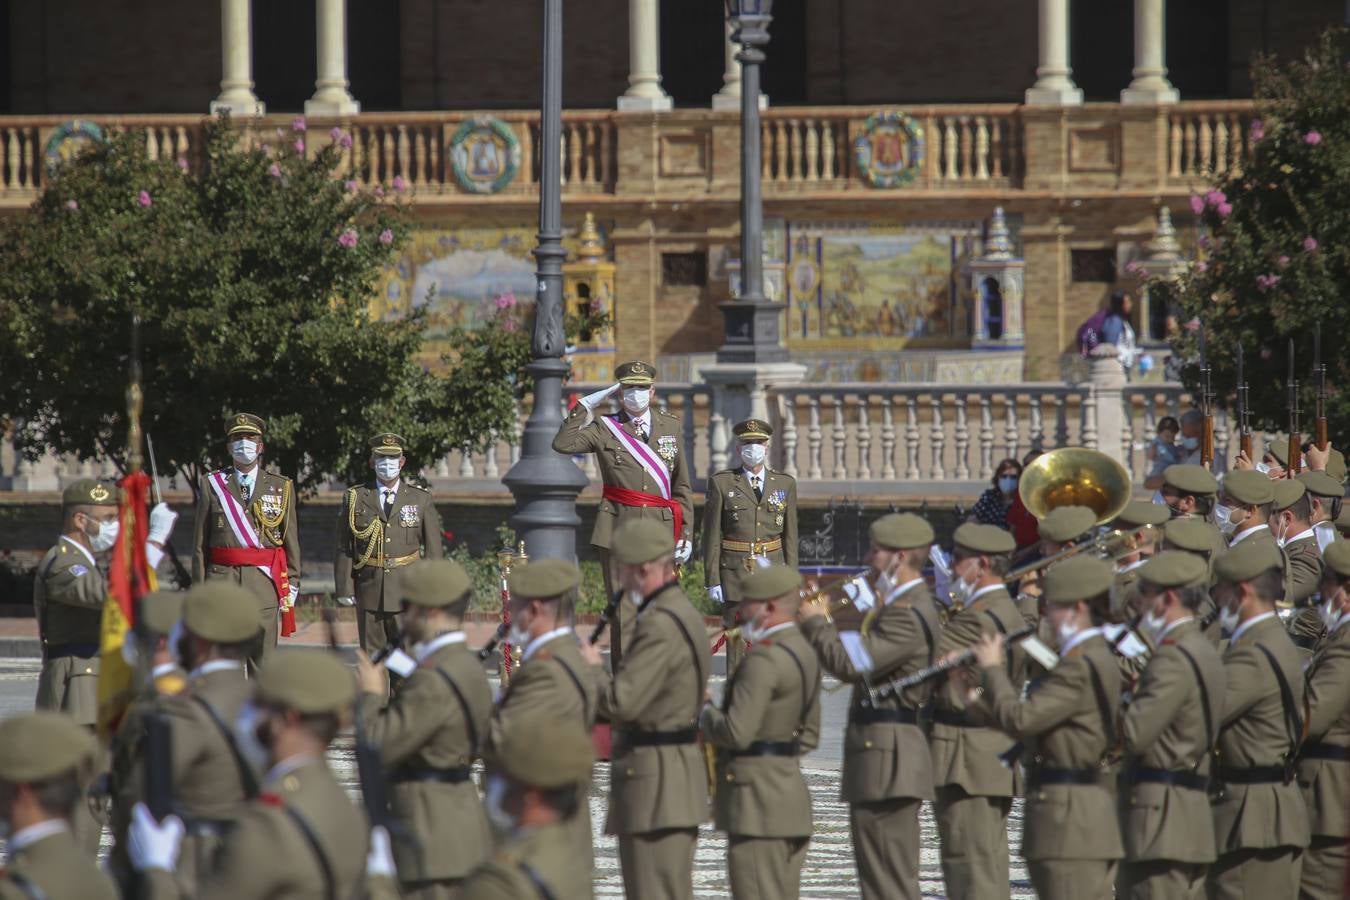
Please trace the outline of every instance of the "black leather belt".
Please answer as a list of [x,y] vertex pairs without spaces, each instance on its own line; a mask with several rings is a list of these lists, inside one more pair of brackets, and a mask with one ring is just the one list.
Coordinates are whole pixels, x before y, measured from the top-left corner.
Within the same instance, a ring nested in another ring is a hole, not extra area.
[[1030,771],[1028,777],[1029,786],[1033,788],[1048,785],[1074,785],[1083,786],[1100,784],[1103,774],[1102,770],[1096,768],[1088,769],[1074,769],[1042,767]]
[[1301,649],[1312,650],[1315,646],[1321,635],[1294,634],[1290,634],[1290,639],[1295,646]]
[[633,747],[683,745],[697,743],[698,735],[696,728],[689,728],[669,731],[623,730],[622,735],[626,744]]
[[1350,760],[1350,747],[1317,742],[1303,744],[1299,754],[1301,759],[1331,760],[1342,761]]
[[1221,782],[1231,784],[1251,784],[1286,783],[1286,769],[1281,765],[1240,768],[1220,767],[1216,778]]
[[1200,791],[1208,791],[1210,784],[1209,777],[1190,770],[1171,770],[1148,767],[1135,767],[1124,772],[1122,778],[1128,784],[1156,783]]
[[444,769],[422,768],[407,768],[396,770],[391,778],[394,783],[441,783],[456,784],[468,781],[471,776],[471,766],[463,765]]
[[730,751],[730,756],[734,758],[763,756],[794,757],[800,755],[800,746],[798,742],[794,741],[755,741],[743,749]]
[[47,646],[44,657],[48,660],[67,657],[92,658],[99,656],[99,646],[95,643],[65,643]]
[[934,723],[955,727],[964,727],[969,728],[986,726],[973,721],[963,713],[943,708],[934,708],[932,718]]
[[849,724],[867,725],[881,723],[919,724],[919,715],[917,710],[902,707],[885,709],[871,708],[858,708],[849,711]]

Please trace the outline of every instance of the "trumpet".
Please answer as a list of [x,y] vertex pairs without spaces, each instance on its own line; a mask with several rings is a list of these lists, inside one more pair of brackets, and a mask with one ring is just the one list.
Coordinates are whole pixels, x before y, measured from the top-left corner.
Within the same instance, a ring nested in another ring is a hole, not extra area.
[[[968,648],[948,659],[918,670],[902,677],[898,677],[869,687],[866,705],[875,706],[879,701],[936,678],[951,670],[965,666],[974,661],[975,655],[973,649]],[[1009,646],[1018,641],[1034,636],[1036,628],[1032,626],[1025,626],[1008,633],[1005,637],[1005,643]]]
[[[838,575],[811,589],[804,588],[800,592],[800,601],[805,604],[818,604],[826,599],[830,601],[826,611],[828,615],[832,615],[847,607],[855,605],[861,597],[874,597],[873,580],[870,567],[865,567],[852,573]],[[843,597],[831,597],[837,590],[843,593]]]

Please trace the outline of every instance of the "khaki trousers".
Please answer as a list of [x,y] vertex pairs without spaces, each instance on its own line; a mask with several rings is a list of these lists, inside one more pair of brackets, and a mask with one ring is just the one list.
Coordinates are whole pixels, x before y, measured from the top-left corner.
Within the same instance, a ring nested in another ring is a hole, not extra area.
[[1346,838],[1314,835],[1311,846],[1302,854],[1302,868],[1298,894],[1299,900],[1342,900],[1347,863],[1350,859],[1347,849]]
[[919,885],[920,831],[918,821],[921,800],[906,797],[871,803],[855,803],[850,805],[850,828],[861,895],[866,900],[918,900],[921,896]]
[[1186,863],[1169,860],[1148,860],[1124,863],[1121,867],[1117,882],[1117,897],[1121,900],[1203,900],[1205,893],[1205,878],[1207,865],[1199,863]]
[[1302,849],[1287,846],[1282,847],[1240,850],[1222,854],[1211,867],[1206,887],[1208,900],[1265,900],[1271,898],[1297,896],[1302,864]]
[[693,900],[692,874],[697,828],[666,830],[618,836],[619,853],[626,900]]
[[357,613],[358,636],[360,645],[363,651],[372,656],[392,643],[397,635],[398,629],[397,621],[398,613],[363,609],[359,609]]
[[1027,862],[1029,875],[1039,900],[1112,900],[1117,863],[1113,860],[1038,860]]
[[936,787],[935,812],[941,844],[942,866],[948,900],[1009,900],[1011,893],[1006,821],[1011,805],[1011,797],[969,795],[956,785],[945,785]]
[[729,835],[727,855],[729,879],[734,900],[798,900],[801,872],[805,859],[809,838],[763,838]]

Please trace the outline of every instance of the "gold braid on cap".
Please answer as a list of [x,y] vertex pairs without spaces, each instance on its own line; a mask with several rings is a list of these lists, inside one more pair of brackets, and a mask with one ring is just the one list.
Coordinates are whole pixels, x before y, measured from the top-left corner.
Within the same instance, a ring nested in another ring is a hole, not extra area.
[[287,480],[284,485],[282,500],[276,516],[269,516],[264,512],[260,493],[252,502],[249,508],[255,520],[259,524],[262,538],[270,546],[282,546],[284,534],[284,522],[291,499],[291,483]]
[[356,486],[348,489],[346,500],[348,508],[348,517],[349,527],[355,542],[367,541],[366,546],[358,558],[353,561],[353,569],[358,570],[370,565],[373,557],[376,565],[382,566],[384,562],[383,546],[384,542],[384,524],[379,516],[373,517],[372,521],[363,529],[358,529],[356,525]]

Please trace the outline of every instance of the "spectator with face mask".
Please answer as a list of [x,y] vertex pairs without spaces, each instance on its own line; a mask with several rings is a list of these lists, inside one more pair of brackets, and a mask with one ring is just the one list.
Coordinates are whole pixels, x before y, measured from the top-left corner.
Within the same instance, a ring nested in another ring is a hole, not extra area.
[[982,524],[994,525],[1001,528],[1008,528],[1008,512],[1017,496],[1017,489],[1022,470],[1022,464],[1014,458],[1006,458],[999,463],[992,480],[994,485],[983,492],[973,508],[967,521]]
[[1199,465],[1201,461],[1200,450],[1200,442],[1204,427],[1204,415],[1198,410],[1192,409],[1184,413],[1180,420],[1180,437],[1173,443],[1177,458],[1154,458],[1153,466],[1143,485],[1148,489],[1158,491],[1164,484],[1164,472],[1170,465],[1177,464]]

